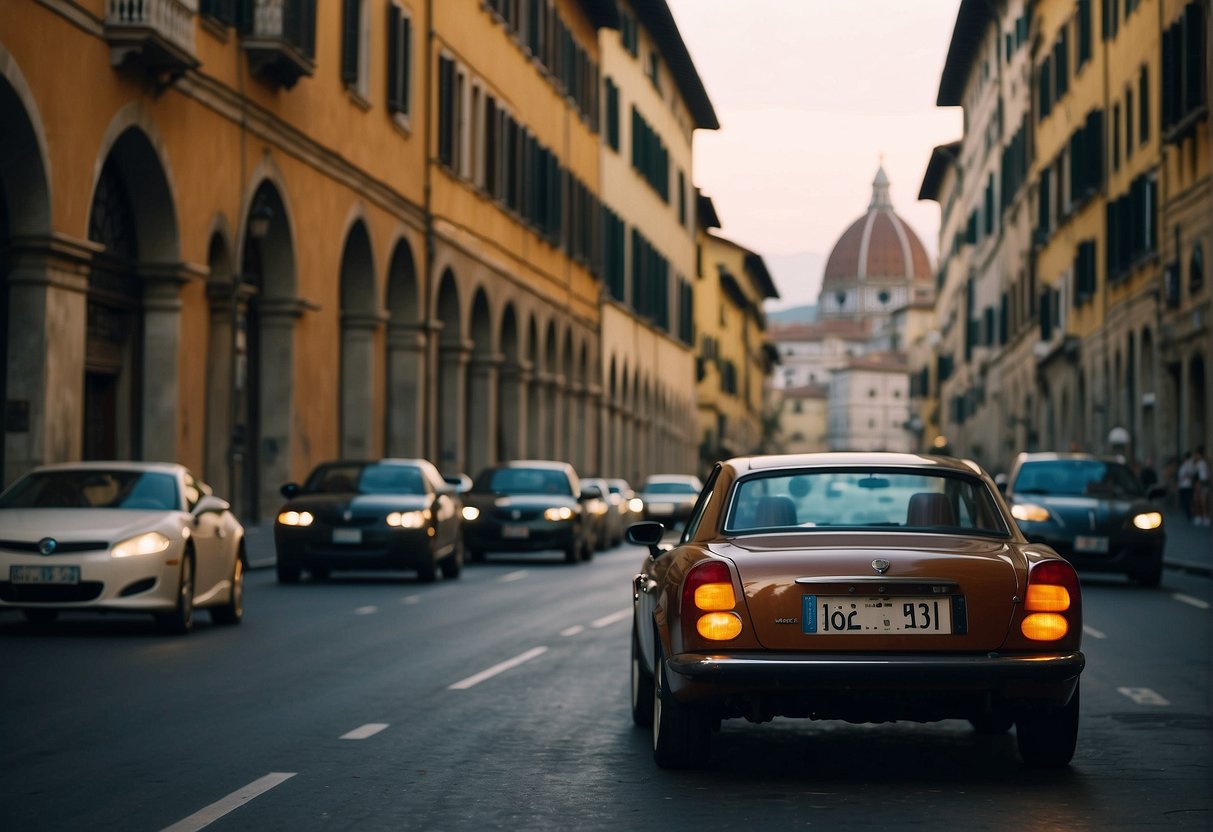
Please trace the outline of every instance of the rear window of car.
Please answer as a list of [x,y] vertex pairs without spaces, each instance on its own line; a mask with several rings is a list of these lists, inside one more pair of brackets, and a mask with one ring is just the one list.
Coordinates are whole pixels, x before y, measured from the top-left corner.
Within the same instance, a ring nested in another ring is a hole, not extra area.
[[552,469],[512,467],[486,470],[477,477],[472,491],[487,492],[505,495],[537,495],[542,494],[568,496],[573,496],[571,481],[562,471]]
[[1009,537],[1010,532],[992,493],[980,478],[950,473],[893,471],[877,469],[808,469],[750,476],[735,482],[726,511],[725,531],[729,533],[761,533],[786,530],[807,531],[846,528],[954,533],[967,532]]
[[646,484],[643,490],[650,494],[671,494],[675,495],[698,494],[699,490],[692,483],[674,482],[656,482]]
[[420,468],[410,465],[380,464],[332,464],[319,467],[310,475],[303,489],[309,493],[342,493],[426,495],[425,478]]
[[1019,469],[1010,489],[1014,493],[1029,495],[1080,496],[1123,498],[1142,497],[1143,489],[1141,483],[1128,467],[1120,463],[1090,459],[1046,460],[1024,462]]
[[176,478],[169,473],[126,470],[73,470],[63,471],[33,472],[17,482],[0,499],[0,508],[115,508],[137,510],[179,510],[180,504]]

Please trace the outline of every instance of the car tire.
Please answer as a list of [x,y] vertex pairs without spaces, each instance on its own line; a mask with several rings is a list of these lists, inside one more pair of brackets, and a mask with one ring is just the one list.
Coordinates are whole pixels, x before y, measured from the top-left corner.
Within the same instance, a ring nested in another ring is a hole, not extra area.
[[635,623],[633,623],[631,654],[631,708],[634,725],[644,728],[651,728],[654,716],[654,682],[651,670],[644,665],[643,656]]
[[1149,566],[1142,570],[1130,574],[1130,577],[1143,587],[1151,588],[1155,588],[1160,585],[1163,571],[1163,561],[1161,555],[1153,559]]
[[165,633],[180,635],[188,634],[194,627],[194,562],[191,554],[183,554],[175,606],[172,612],[159,614],[155,616],[158,627]]
[[437,565],[432,559],[432,554],[431,559],[417,568],[417,578],[419,583],[432,583],[436,580],[438,569]]
[[485,554],[484,550],[465,546],[465,552],[468,562],[475,563],[482,563],[485,559]]
[[440,567],[444,579],[456,579],[460,576],[462,569],[464,557],[464,548],[462,540],[457,540],[451,553],[441,561]]
[[313,567],[308,569],[309,576],[312,580],[320,582],[327,581],[330,576],[330,570],[322,567]]
[[55,609],[46,609],[24,608],[22,613],[26,620],[31,624],[38,627],[44,627],[53,624],[57,619],[59,615],[59,610]]
[[654,674],[652,731],[654,760],[659,767],[669,769],[683,769],[704,766],[710,753],[711,727],[705,715],[695,707],[679,702],[668,689],[665,680],[664,662],[659,649]]
[[1006,734],[1015,724],[1014,717],[1008,714],[996,712],[984,714],[968,720],[976,733],[989,736]]
[[299,567],[282,563],[280,559],[276,565],[277,579],[279,583],[286,584],[295,584],[300,581],[301,571]]
[[581,560],[581,545],[579,541],[575,539],[564,551],[564,558],[566,563],[575,564]]
[[215,624],[226,625],[235,625],[241,623],[243,612],[244,570],[243,559],[243,552],[240,552],[235,561],[231,583],[231,592],[228,602],[210,609],[210,617]]
[[1025,764],[1033,768],[1044,769],[1054,769],[1066,767],[1072,759],[1076,746],[1079,718],[1080,692],[1077,684],[1069,703],[1060,708],[1023,715],[1016,722],[1017,743],[1020,755]]

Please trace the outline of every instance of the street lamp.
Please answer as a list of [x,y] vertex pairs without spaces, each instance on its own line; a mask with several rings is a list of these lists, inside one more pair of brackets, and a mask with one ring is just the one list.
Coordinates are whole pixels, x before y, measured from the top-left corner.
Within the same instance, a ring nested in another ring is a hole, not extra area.
[[274,218],[274,213],[267,198],[259,193],[250,212],[248,223],[248,233],[251,240],[259,242],[265,239],[269,232],[271,224]]

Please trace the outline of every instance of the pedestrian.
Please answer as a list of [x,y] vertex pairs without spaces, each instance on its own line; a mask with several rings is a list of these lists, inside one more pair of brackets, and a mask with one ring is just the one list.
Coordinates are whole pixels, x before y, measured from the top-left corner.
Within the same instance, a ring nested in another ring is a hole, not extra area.
[[1185,451],[1177,473],[1177,492],[1180,505],[1187,519],[1193,520],[1192,506],[1194,493],[1194,484],[1195,464],[1192,451]]
[[1200,445],[1196,449],[1194,456],[1193,491],[1192,507],[1193,517],[1193,524],[1201,526],[1210,526],[1210,472],[1209,463],[1204,454],[1204,446]]
[[1153,460],[1148,457],[1140,468],[1139,475],[1144,489],[1148,492],[1150,488],[1158,484],[1159,478],[1157,473],[1153,465]]

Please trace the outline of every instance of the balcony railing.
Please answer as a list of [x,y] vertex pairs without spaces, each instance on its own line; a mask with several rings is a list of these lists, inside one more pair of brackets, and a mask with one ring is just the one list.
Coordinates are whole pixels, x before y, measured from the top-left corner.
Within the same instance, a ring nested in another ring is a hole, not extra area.
[[252,72],[270,82],[290,89],[301,76],[313,74],[316,24],[316,0],[253,0],[246,5],[245,35],[243,46],[248,55]]
[[105,26],[105,35],[111,50],[111,64],[118,67],[130,62],[149,71],[176,76],[200,64],[194,53],[194,20],[196,0],[107,0]]

